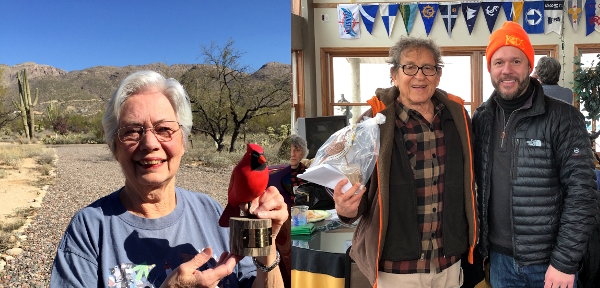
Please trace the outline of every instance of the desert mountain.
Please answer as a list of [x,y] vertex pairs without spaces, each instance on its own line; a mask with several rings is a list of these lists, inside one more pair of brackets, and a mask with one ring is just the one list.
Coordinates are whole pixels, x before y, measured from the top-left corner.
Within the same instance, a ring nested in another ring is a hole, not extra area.
[[[0,67],[3,71],[3,76],[0,81],[8,90],[7,100],[18,100],[17,72],[27,69],[30,87],[33,95],[35,89],[39,89],[39,99],[35,111],[44,112],[51,100],[60,108],[70,112],[85,115],[92,115],[105,109],[106,103],[119,84],[125,77],[133,72],[141,70],[151,70],[156,71],[169,78],[181,79],[184,74],[195,67],[199,69],[202,64],[181,64],[167,65],[159,63],[145,65],[120,67],[112,66],[100,66],[68,72],[48,65],[42,65],[31,62],[10,66],[0,64]],[[271,78],[290,77],[291,65],[275,62],[269,62],[251,74],[258,79]],[[13,105],[9,102],[4,104],[7,109]]]

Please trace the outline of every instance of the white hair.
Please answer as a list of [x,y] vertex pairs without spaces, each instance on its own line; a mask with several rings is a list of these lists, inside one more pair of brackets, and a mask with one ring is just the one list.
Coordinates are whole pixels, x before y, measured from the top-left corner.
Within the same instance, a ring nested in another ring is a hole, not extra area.
[[173,107],[176,114],[177,120],[182,127],[183,140],[184,146],[187,150],[187,140],[192,128],[192,112],[189,97],[180,83],[176,80],[172,78],[167,79],[157,72],[145,70],[136,72],[130,75],[123,80],[108,102],[107,107],[102,120],[102,124],[104,131],[104,138],[112,153],[116,156],[116,134],[119,128],[119,115],[124,103],[130,96],[147,91],[151,89],[157,89],[167,97]]

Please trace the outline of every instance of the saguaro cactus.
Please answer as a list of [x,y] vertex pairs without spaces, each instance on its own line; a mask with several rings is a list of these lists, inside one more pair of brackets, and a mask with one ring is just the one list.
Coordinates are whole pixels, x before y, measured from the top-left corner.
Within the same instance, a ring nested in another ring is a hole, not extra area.
[[13,104],[16,108],[20,110],[26,136],[29,141],[34,135],[34,114],[32,108],[37,105],[38,99],[38,90],[36,88],[35,99],[32,103],[30,88],[28,81],[26,70],[24,68],[23,73],[23,80],[21,77],[20,73],[17,73],[18,83],[19,87],[20,105],[15,101],[13,99]]

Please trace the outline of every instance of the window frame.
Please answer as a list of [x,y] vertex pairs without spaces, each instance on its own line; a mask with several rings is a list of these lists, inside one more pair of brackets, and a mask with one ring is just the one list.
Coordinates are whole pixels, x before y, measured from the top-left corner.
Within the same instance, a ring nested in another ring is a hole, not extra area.
[[[343,103],[343,105],[334,102],[334,96],[333,57],[389,57],[389,47],[322,47],[320,50],[321,92],[322,116],[329,116],[334,115],[334,107],[339,106],[363,106],[368,105],[365,103]],[[471,56],[471,101],[465,101],[465,105],[471,105],[472,112],[483,103],[483,94],[483,73],[482,68],[484,63],[482,59],[485,54],[486,46],[450,46],[441,48],[443,56]],[[546,56],[558,58],[558,44],[552,44],[550,45],[533,45],[534,51],[539,55],[546,54]],[[600,43],[596,46],[600,49]],[[536,63],[531,63],[535,67]]]

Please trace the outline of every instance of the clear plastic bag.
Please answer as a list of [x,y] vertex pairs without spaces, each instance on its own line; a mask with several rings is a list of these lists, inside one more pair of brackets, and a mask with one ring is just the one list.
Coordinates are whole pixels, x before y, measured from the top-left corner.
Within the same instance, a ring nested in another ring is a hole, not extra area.
[[367,119],[357,124],[347,126],[336,132],[319,148],[314,159],[312,166],[328,164],[339,171],[347,177],[352,185],[359,183],[364,186],[371,175],[375,166],[380,145],[380,136],[379,125],[385,123],[385,116],[377,112],[374,118]]

